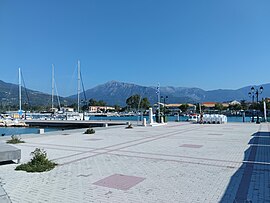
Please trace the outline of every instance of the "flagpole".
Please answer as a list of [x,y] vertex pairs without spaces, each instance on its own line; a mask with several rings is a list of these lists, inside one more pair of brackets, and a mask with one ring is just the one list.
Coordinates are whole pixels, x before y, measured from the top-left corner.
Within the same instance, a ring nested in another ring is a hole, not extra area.
[[78,107],[77,108],[79,114],[80,112],[80,87],[81,83],[80,70],[80,61],[78,60],[77,70],[78,74],[77,85],[77,103]]
[[19,68],[18,72],[19,70],[19,113],[21,118],[22,106],[22,99],[21,96],[22,98],[21,89],[21,85],[22,87],[21,82],[21,69]]
[[158,122],[160,123],[161,116],[160,118],[161,114],[160,116],[160,85],[158,82],[157,90],[156,94],[157,93],[158,107]]

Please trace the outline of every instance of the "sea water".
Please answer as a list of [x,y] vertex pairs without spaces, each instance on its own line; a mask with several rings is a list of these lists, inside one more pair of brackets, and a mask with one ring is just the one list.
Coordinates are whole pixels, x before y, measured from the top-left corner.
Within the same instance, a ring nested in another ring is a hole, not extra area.
[[[24,127],[0,127],[0,136],[9,136],[13,135],[30,134],[38,134],[38,130],[41,128]],[[62,130],[63,129],[57,128],[44,128],[44,131],[47,132]]]
[[[0,137],[1,135],[8,136],[14,135],[31,134],[37,134],[38,136],[38,130],[41,128],[25,127],[0,127]],[[142,121],[141,117],[136,116],[120,117],[115,116],[107,117],[96,117],[92,116],[89,120],[102,120],[106,121],[111,120],[116,120],[135,121],[142,122]],[[243,118],[241,117],[228,117],[228,122],[243,122]],[[44,128],[45,133],[48,132],[55,131],[59,131],[63,129],[61,128]],[[169,116],[167,117],[168,121],[169,121],[173,122],[177,120],[177,117],[175,116]],[[179,121],[187,121],[188,117],[184,116],[180,116],[179,119]],[[251,118],[249,117],[245,117],[245,122],[251,122]],[[144,116],[143,118],[146,118],[148,121],[148,116]],[[270,121],[269,117],[268,119],[268,123]],[[256,122],[256,116],[254,119],[255,119]]]
[[[100,117],[91,116],[89,119],[90,120],[113,120],[118,120],[135,121],[140,121],[142,120],[141,117],[137,116],[132,116],[120,117],[118,116]],[[243,122],[243,117],[239,116],[228,116],[227,118],[227,122]],[[170,121],[175,121],[177,120],[177,116],[167,116],[167,120]],[[179,121],[187,121],[188,119],[188,117],[186,116],[179,116]],[[244,120],[244,122],[251,122],[251,117],[245,117]],[[147,116],[142,117],[147,119],[145,120],[148,120],[148,116]],[[254,118],[255,122],[256,120],[256,115]],[[269,123],[270,119],[268,116],[268,121]]]

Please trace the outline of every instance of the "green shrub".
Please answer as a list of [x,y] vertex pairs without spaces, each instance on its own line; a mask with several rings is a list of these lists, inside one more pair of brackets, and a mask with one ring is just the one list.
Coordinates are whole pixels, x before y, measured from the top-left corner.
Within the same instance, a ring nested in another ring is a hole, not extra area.
[[125,128],[128,129],[132,129],[133,128],[132,124],[130,124]]
[[94,134],[95,132],[95,130],[91,128],[87,129],[84,133],[85,134]]
[[11,140],[7,140],[6,143],[10,144],[14,144],[25,143],[25,142],[21,140],[22,139],[17,136],[13,135],[11,136]]
[[31,156],[33,156],[31,160],[28,163],[22,164],[16,167],[15,170],[22,170],[28,172],[40,172],[49,171],[53,169],[57,164],[49,160],[48,161],[47,154],[44,150],[37,148],[32,152],[31,151]]

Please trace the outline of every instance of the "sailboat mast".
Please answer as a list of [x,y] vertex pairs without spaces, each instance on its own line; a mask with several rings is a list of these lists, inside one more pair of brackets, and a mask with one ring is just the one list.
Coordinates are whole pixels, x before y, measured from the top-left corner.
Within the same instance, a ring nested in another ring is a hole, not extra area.
[[22,97],[21,92],[21,70],[19,67],[19,112],[21,113],[22,108],[22,104],[21,95]]
[[52,64],[52,96],[51,100],[52,104],[52,110],[53,112],[54,104],[54,83],[55,85],[54,78],[54,64]]
[[78,108],[78,114],[80,110],[80,87],[81,83],[80,72],[80,62],[78,59],[78,71],[77,69],[78,73],[78,84],[77,82],[78,88],[77,96]]

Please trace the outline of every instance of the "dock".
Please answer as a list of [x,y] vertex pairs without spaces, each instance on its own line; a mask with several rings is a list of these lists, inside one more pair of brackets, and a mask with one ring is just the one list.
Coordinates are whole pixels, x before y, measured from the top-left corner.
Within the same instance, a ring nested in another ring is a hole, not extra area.
[[76,128],[80,128],[99,127],[103,127],[121,125],[127,125],[127,121],[99,121],[81,120],[25,120],[25,123],[29,125],[31,127],[57,127]]

